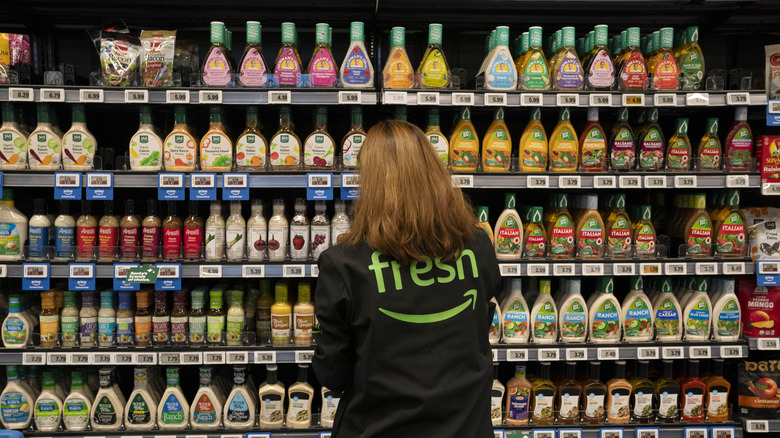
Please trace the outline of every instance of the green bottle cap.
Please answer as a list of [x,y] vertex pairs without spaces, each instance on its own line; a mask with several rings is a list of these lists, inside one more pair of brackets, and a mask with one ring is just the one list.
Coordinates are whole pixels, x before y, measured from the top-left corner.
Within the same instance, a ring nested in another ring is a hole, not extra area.
[[740,193],[739,189],[729,189],[726,194],[726,205],[730,207],[738,207],[740,203]]
[[222,295],[222,291],[216,290],[211,290],[209,296],[210,294],[210,308],[213,309],[221,309],[222,307],[223,302]]
[[578,56],[582,56],[583,52],[585,49],[585,44],[586,46],[585,39],[583,38],[579,38],[576,40],[575,47],[575,51],[577,52]]
[[702,209],[706,208],[706,195],[700,193],[698,194],[693,195],[693,207],[698,209]]
[[575,28],[571,26],[563,27],[562,36],[562,41],[563,47],[574,47],[575,43]]
[[318,106],[315,111],[315,120],[316,124],[327,124],[327,108],[323,106]]
[[357,125],[362,126],[362,107],[359,105],[353,105],[351,111],[351,124],[354,125],[359,126]]
[[168,367],[166,370],[166,383],[168,387],[174,387],[179,386],[179,367]]
[[364,42],[364,23],[362,22],[356,21],[351,23],[350,30],[350,42]]
[[431,23],[429,26],[428,44],[430,45],[434,44],[441,45],[443,38],[443,28],[442,24],[435,23]]
[[488,52],[492,51],[495,48],[497,39],[496,30],[492,30],[488,37]]
[[651,220],[652,218],[652,210],[650,205],[642,205],[641,207],[640,205],[641,214],[641,216],[640,214],[642,220]]
[[658,122],[659,112],[657,107],[651,107],[647,113],[647,118],[649,122]]
[[467,107],[463,107],[459,113],[461,121],[462,120],[470,120],[470,109]]
[[395,119],[401,121],[407,121],[407,113],[406,106],[404,105],[400,105],[395,107]]
[[252,43],[261,44],[261,26],[260,22],[254,21],[249,21],[246,23],[247,35],[247,43]]
[[286,281],[278,281],[275,286],[275,302],[287,302],[288,298],[288,285]]
[[147,105],[142,105],[139,110],[140,115],[139,116],[141,125],[151,125],[153,122],[151,107]]
[[530,120],[541,120],[541,112],[540,108],[536,107],[531,110],[530,116]]
[[560,193],[558,198],[557,207],[560,208],[568,208],[568,194],[564,193]]
[[640,29],[637,27],[632,27],[627,30],[627,36],[628,40],[627,41],[628,47],[640,47]]
[[554,33],[553,47],[552,51],[554,52],[556,51],[563,46],[563,30],[559,30]]
[[311,285],[305,281],[301,281],[298,285],[298,302],[311,302]]
[[538,26],[534,26],[529,28],[529,47],[536,47],[542,47],[543,31],[542,27]]
[[570,119],[570,111],[568,107],[561,107],[559,110],[559,121],[569,121]]
[[431,107],[428,111],[428,126],[439,126],[440,121],[439,120],[439,109],[436,107]]
[[86,123],[85,109],[84,104],[78,103],[72,105],[72,123]]
[[647,37],[642,36],[640,40],[640,46],[639,46],[643,54],[644,55],[646,55],[648,53],[649,53],[647,49]]
[[626,205],[625,194],[626,193],[620,193],[615,196],[614,201],[614,207],[620,209],[624,209]]
[[283,22],[282,25],[282,43],[293,43],[295,39],[295,24],[291,22]]
[[628,32],[627,30],[623,30],[620,34],[620,47],[621,51],[628,47]]
[[698,42],[699,38],[699,30],[698,26],[691,26],[687,28],[687,42],[691,42],[695,43]]
[[524,53],[523,54],[529,50],[529,44],[530,36],[529,32],[524,32],[523,34],[522,32],[520,39],[521,53]]
[[489,208],[485,206],[481,206],[479,207],[478,208],[478,218],[479,222],[483,222],[485,223],[489,222]]
[[606,45],[608,40],[608,25],[602,25],[596,25],[594,31],[594,41],[595,45]]
[[641,276],[633,276],[631,280],[631,290],[634,291],[642,291],[643,289],[643,280]]
[[706,278],[699,278],[697,281],[696,286],[696,290],[699,292],[707,292],[708,288],[708,279]]
[[718,133],[718,127],[719,119],[717,118],[708,118],[706,124],[707,128],[706,129],[707,133],[715,135],[719,134]]
[[497,30],[496,45],[508,47],[509,41],[509,36],[510,30],[508,26],[500,26],[496,28],[496,32]]
[[51,119],[50,108],[48,104],[44,103],[37,103],[36,108],[38,123],[51,123]]
[[405,47],[405,27],[392,27],[390,39],[391,41],[391,47]]
[[224,40],[223,31],[224,23],[217,21],[212,21],[210,25],[210,40],[212,44],[224,44]]
[[628,108],[624,107],[621,107],[618,111],[618,121],[623,122],[627,122],[629,118],[629,113]]
[[504,108],[502,107],[498,107],[494,109],[494,120],[504,120]]
[[604,288],[603,292],[605,293],[612,294],[614,291],[614,280],[612,276],[607,276],[605,277],[604,278]]
[[544,279],[539,281],[539,294],[542,295],[550,295],[551,293],[551,280],[547,279]]
[[[590,31],[587,36],[586,41],[586,45],[585,49],[587,53],[588,52],[592,51],[595,46],[595,33],[594,31]],[[606,43],[606,41],[604,45],[608,44]]]
[[542,221],[543,215],[543,207],[539,206],[538,206],[531,207],[529,214],[530,220],[533,223],[539,223]]
[[3,122],[9,123],[17,121],[17,118],[14,110],[14,106],[12,102],[5,101],[7,102],[2,102],[2,116]]
[[673,28],[667,28],[662,28],[660,32],[660,40],[661,48],[671,48],[673,43]]
[[676,133],[682,135],[687,135],[689,119],[687,118],[677,118],[676,121]]
[[516,193],[506,193],[505,196],[505,209],[515,209],[516,207]]
[[329,25],[326,23],[318,23],[315,27],[315,43],[319,44],[328,42],[328,33]]

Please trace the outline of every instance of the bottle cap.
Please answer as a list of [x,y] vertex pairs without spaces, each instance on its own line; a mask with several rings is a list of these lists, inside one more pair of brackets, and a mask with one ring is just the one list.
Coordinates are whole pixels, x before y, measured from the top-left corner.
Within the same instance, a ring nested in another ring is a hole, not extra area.
[[443,28],[442,24],[435,23],[431,23],[429,26],[428,45],[436,44],[441,45],[443,38]]
[[405,47],[405,27],[393,27],[390,35],[391,47]]
[[687,42],[692,42],[694,43],[698,42],[699,36],[699,30],[698,26],[691,26],[687,28],[686,36]]
[[525,32],[521,34],[520,41],[520,51],[523,55],[525,53],[529,50],[530,40],[530,36],[529,32]]
[[355,21],[350,24],[350,42],[364,42],[364,22]]
[[677,118],[676,121],[676,133],[682,135],[687,135],[688,131],[688,127],[689,119],[687,118]]
[[282,43],[293,43],[295,38],[295,24],[291,22],[283,22],[282,25]]
[[328,42],[328,33],[329,25],[326,23],[317,23],[315,27],[315,43],[319,44]]
[[574,47],[575,43],[575,28],[571,26],[567,26],[562,29],[562,46],[558,47]]
[[594,29],[594,37],[593,41],[595,45],[607,45],[608,37],[608,25],[602,24],[600,25],[596,25]]
[[529,28],[529,47],[542,47],[542,33],[543,29],[539,26],[534,26]]
[[515,209],[516,205],[516,193],[506,193],[505,196],[505,209]]

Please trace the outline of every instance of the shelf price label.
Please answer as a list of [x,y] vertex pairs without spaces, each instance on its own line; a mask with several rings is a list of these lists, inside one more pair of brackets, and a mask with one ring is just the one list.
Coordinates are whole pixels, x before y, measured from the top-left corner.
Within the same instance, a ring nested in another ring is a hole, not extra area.
[[725,426],[713,426],[710,430],[710,434],[711,438],[736,438],[736,431],[735,427]]
[[683,438],[708,438],[708,427],[685,427],[684,430]]
[[640,263],[640,275],[648,276],[649,275],[662,275],[662,267],[661,263]]
[[187,365],[197,365],[202,364],[203,360],[202,353],[198,352],[182,352],[181,355],[181,363]]
[[288,278],[296,278],[305,277],[305,265],[285,265],[283,271],[283,277]]
[[769,424],[768,420],[745,420],[746,431],[749,433],[769,433],[770,429],[769,428]]
[[562,107],[575,107],[579,106],[579,94],[556,94],[556,102],[557,106]]
[[460,175],[456,174],[452,176],[452,180],[454,185],[458,187],[465,188],[472,188],[474,185],[474,175]]
[[612,107],[612,94],[591,94],[589,97],[589,106],[594,107]]
[[222,265],[200,265],[199,268],[199,278],[222,278]]
[[529,358],[528,349],[506,349],[506,360],[511,362],[520,361],[527,361]]
[[667,275],[687,275],[687,264],[684,262],[671,262],[669,263],[665,263],[664,269]]
[[538,349],[538,361],[559,361],[559,349],[555,348],[550,349]]
[[566,348],[566,361],[583,361],[588,360],[588,352],[587,348]]
[[275,364],[277,360],[275,351],[255,351],[254,354],[254,358],[253,362],[260,364]]
[[110,353],[93,353],[91,356],[91,363],[102,365],[110,365],[112,362],[112,357]]
[[731,188],[744,188],[749,187],[749,175],[726,175],[726,187]]
[[333,200],[333,188],[332,179],[333,175],[329,173],[309,173],[307,176],[307,200],[311,201],[322,200]]
[[757,338],[757,350],[780,350],[780,338]]
[[695,264],[695,271],[696,275],[717,275],[718,271],[718,262],[710,262],[704,263],[700,262]]
[[677,95],[672,93],[665,93],[661,94],[655,94],[653,99],[654,103],[654,106],[658,107],[671,106],[677,106]]
[[660,428],[635,428],[635,438],[660,438]]
[[341,200],[354,200],[359,198],[359,173],[341,173]]
[[599,438],[623,438],[623,434],[624,430],[621,428],[600,428],[599,431]]
[[269,90],[268,92],[267,99],[269,104],[292,104],[291,91],[274,90]]
[[549,276],[549,264],[528,264],[526,267],[526,275],[531,276]]
[[50,265],[47,263],[33,264],[35,263],[23,263],[23,290],[48,290],[50,287]]
[[[505,431],[503,430],[494,429],[493,434],[494,432],[494,434],[493,438],[505,438]],[[320,438],[323,438],[321,435]],[[329,438],[331,437],[326,437]]]
[[[263,433],[251,432],[246,434],[246,438],[272,438],[270,433]],[[184,437],[187,438],[195,438],[188,435]],[[208,438],[204,434],[203,438]],[[320,435],[320,438],[322,438],[322,435]]]
[[242,278],[265,278],[264,265],[242,265]]
[[225,201],[249,201],[249,173],[225,173],[223,176],[223,183],[222,196]]
[[635,263],[615,263],[613,266],[613,275],[618,276],[628,276],[635,275]]
[[637,347],[637,359],[647,360],[658,359],[659,357],[659,347]]
[[576,274],[575,267],[574,263],[557,263],[553,265],[553,276],[572,276]]
[[644,184],[645,188],[666,188],[667,186],[666,180],[666,176],[660,175],[650,175],[648,176],[644,176]]
[[558,433],[558,437],[561,438],[582,438],[582,430],[580,429],[559,429]]
[[406,105],[408,100],[407,92],[391,91],[385,91],[383,97],[383,103],[387,104],[398,105]]
[[226,360],[226,352],[210,352],[206,351],[208,352],[204,352],[204,364],[224,364]]
[[158,353],[158,363],[161,365],[177,365],[181,363],[181,357],[180,353]]
[[190,95],[189,91],[183,90],[166,90],[166,103],[171,104],[190,104]]
[[582,276],[600,276],[604,275],[604,263],[587,263],[582,265]]
[[176,290],[181,290],[181,264],[171,264],[157,264],[158,272],[155,284],[155,290],[161,291]]
[[710,103],[709,93],[686,93],[686,106],[708,106]]
[[105,173],[90,172],[86,174],[86,200],[113,200],[113,190],[114,182],[112,173],[105,172]]
[[549,175],[528,175],[527,178],[527,188],[549,188]]
[[40,91],[40,102],[65,102],[65,90],[63,89],[42,88]]
[[678,175],[674,177],[674,188],[697,188],[697,176],[693,175]]
[[139,264],[114,264],[114,277],[113,282],[114,290],[119,290],[136,291],[140,290],[140,283],[128,283],[126,279],[131,267],[132,268],[139,267]]
[[237,352],[227,352],[226,363],[229,364],[244,364],[248,363],[248,357],[249,353],[246,351],[239,351]]
[[361,91],[339,91],[338,98],[338,104],[361,104]]
[[543,95],[540,93],[522,93],[521,96],[521,103],[520,101],[521,106],[543,106]]
[[95,290],[95,264],[89,263],[72,263],[68,265],[69,273],[68,285],[70,290]]
[[119,365],[126,364],[133,364],[133,353],[112,353],[112,363]]
[[190,173],[190,186],[189,191],[191,200],[206,201],[214,201],[217,199],[216,180],[216,173]]
[[164,200],[183,201],[185,200],[184,179],[184,173],[158,173],[158,200]]
[[741,346],[720,346],[720,358],[739,358],[743,357],[742,350]]
[[48,353],[46,362],[50,365],[63,365],[68,363],[68,358],[66,353]]
[[520,264],[508,264],[504,263],[499,265],[501,276],[519,276],[521,272]]
[[125,103],[148,103],[149,97],[148,90],[125,90],[124,97]]
[[726,105],[749,105],[750,99],[750,94],[747,92],[729,92],[726,96]]
[[620,358],[619,351],[618,347],[602,347],[597,349],[597,357],[599,361],[617,360]]
[[30,353],[26,352],[22,354],[22,365],[42,365],[46,364],[46,353]]
[[157,362],[157,355],[154,353],[133,353],[133,361],[136,363],[146,365],[155,365]]
[[57,200],[82,200],[81,186],[82,186],[81,180],[82,174],[80,173],[64,172],[55,172],[54,179],[55,177],[54,198]]
[[684,352],[684,347],[662,347],[662,359],[682,359],[685,357]]
[[619,188],[625,188],[632,189],[641,188],[641,176],[619,176]]
[[81,103],[100,103],[104,102],[104,91],[101,89],[79,89],[79,99]]
[[745,274],[746,270],[744,262],[723,262],[722,266],[723,274],[726,275],[740,275]]
[[429,105],[438,106],[440,101],[440,93],[436,92],[417,92],[417,105]]
[[710,347],[706,346],[693,346],[689,348],[689,358],[694,359],[707,359],[711,358],[711,351]]
[[9,100],[12,101],[30,102],[34,101],[34,90],[31,88],[9,88]]
[[567,176],[561,175],[558,179],[558,188],[572,188],[577,189],[581,188],[581,176],[577,175]]
[[553,429],[534,429],[533,432],[533,438],[555,438],[555,433],[557,432]]
[[507,106],[507,93],[484,93],[484,106]]
[[314,350],[305,350],[303,351],[296,351],[295,354],[295,363],[311,363],[314,354]]
[[67,353],[70,355],[70,359],[69,363],[75,365],[85,365],[90,364],[91,360],[90,354],[86,353]]
[[593,184],[595,188],[601,188],[610,189],[616,187],[616,176],[593,176]]
[[644,106],[644,102],[645,94],[622,94],[622,102],[623,106],[627,106],[632,107],[630,106],[639,107]]
[[452,93],[452,106],[470,106],[474,105],[475,100],[474,93]]

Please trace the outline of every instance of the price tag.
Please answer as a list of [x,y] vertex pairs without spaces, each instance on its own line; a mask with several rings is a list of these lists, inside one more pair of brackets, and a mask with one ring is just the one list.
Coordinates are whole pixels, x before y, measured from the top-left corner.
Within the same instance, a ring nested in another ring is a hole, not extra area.
[[189,91],[183,90],[166,90],[166,102],[169,104],[190,104],[190,95]]
[[644,184],[645,188],[666,188],[667,185],[666,180],[666,176],[660,175],[655,176],[644,176]]
[[318,277],[319,273],[319,270],[318,265],[316,265],[312,264],[314,265],[309,265],[310,277]]
[[[199,103],[204,104],[222,104],[222,90],[199,90]],[[269,103],[273,103],[270,98],[270,93],[269,96]],[[289,94],[289,91],[285,92]]]
[[112,357],[110,353],[93,353],[91,356],[91,363],[102,365],[110,365],[112,362]]
[[708,438],[708,427],[684,427],[684,433],[683,438]]
[[[494,437],[492,438],[505,438],[505,432],[504,430],[500,430],[494,429],[493,434],[494,432]],[[320,438],[322,438],[321,436]]]
[[484,98],[484,106],[506,106],[507,102],[507,93],[485,93]]
[[258,351],[254,353],[254,363],[263,364],[275,364],[277,360],[276,359],[276,351]]
[[711,356],[711,352],[710,347],[706,346],[693,346],[689,348],[689,358],[694,359],[709,359]]
[[80,89],[79,92],[79,98],[80,102],[85,103],[100,103],[104,102],[104,93],[102,89]]
[[739,358],[743,357],[742,350],[741,346],[720,346],[720,358]]
[[693,188],[697,187],[697,176],[693,175],[678,175],[674,177],[674,188]]
[[769,102],[768,100],[768,105],[767,112],[770,114],[779,114],[780,112],[780,100],[770,100]]
[[731,188],[742,188],[749,187],[749,175],[727,175],[726,178],[726,187]]
[[686,93],[686,104],[689,106],[708,106],[710,102],[709,95],[708,93]]
[[520,264],[499,264],[500,272],[502,276],[516,276],[520,275]]
[[361,91],[339,91],[338,98],[338,104],[361,104]]
[[657,107],[662,107],[677,106],[677,95],[670,93],[668,94],[654,94],[654,105]]
[[165,200],[184,201],[185,199],[184,182],[184,173],[158,173],[158,200]]
[[745,274],[745,262],[722,262],[723,275],[741,275]]
[[456,174],[452,175],[452,179],[455,186],[463,188],[472,188],[474,185],[474,179],[473,175],[460,175]]
[[201,353],[183,352],[185,353],[181,353],[181,363],[185,365],[197,365],[202,364],[203,358]]
[[407,92],[392,91],[385,91],[383,98],[383,103],[387,104],[400,105],[407,105]]
[[307,176],[307,200],[311,201],[322,200],[333,200],[333,195],[332,174],[328,173],[309,173]]
[[123,364],[132,364],[133,362],[133,354],[131,353],[112,353],[112,363],[120,365]]
[[533,438],[555,438],[555,435],[556,431],[552,429],[534,429],[533,432]]
[[666,263],[664,268],[666,275],[687,275],[687,264],[683,262],[684,263],[673,262],[675,263]]
[[242,265],[242,278],[265,278],[264,265]]
[[526,275],[531,276],[549,276],[549,264],[528,264],[527,266]]
[[659,358],[659,347],[637,347],[637,358],[640,359],[648,359],[646,360],[655,359]]
[[710,433],[711,438],[736,438],[736,430],[734,427],[722,426],[712,427],[711,426]]
[[114,281],[113,279],[114,290],[124,290],[135,291],[140,290],[140,283],[128,283],[126,279],[129,272],[130,268],[138,267],[140,264],[115,264],[114,267]]
[[90,354],[86,353],[70,353],[70,363],[74,365],[86,365],[91,363]]
[[589,105],[592,107],[612,107],[612,94],[591,94],[589,97]]
[[0,265],[0,278],[6,278],[8,273],[7,269],[7,265]]
[[148,96],[148,90],[125,90],[125,103],[148,103],[149,94]]
[[729,92],[726,96],[726,101],[727,105],[749,105],[750,97],[749,93],[745,92]]
[[559,361],[559,351],[556,347],[552,349],[538,349],[538,361]]
[[620,356],[619,355],[619,349],[615,347],[603,347],[597,349],[597,356],[598,360],[602,361],[611,360],[618,360]]
[[604,276],[604,263],[586,263],[582,265],[582,276]]
[[556,94],[556,100],[557,106],[562,107],[574,107],[579,106],[579,94]]
[[23,290],[48,290],[50,287],[50,265],[46,263],[39,264],[25,263],[23,265]]
[[543,95],[539,93],[522,93],[521,96],[521,106],[543,106]]
[[780,338],[757,338],[757,350],[780,350]]
[[637,188],[641,188],[641,176],[619,176],[619,187],[633,189]]
[[155,365],[157,361],[157,357],[155,353],[134,353],[133,358],[134,362],[139,364],[150,365]]
[[745,420],[746,430],[749,433],[769,433],[769,424],[768,420]]
[[549,188],[549,176],[545,175],[528,175],[527,178],[527,188]]
[[714,262],[708,262],[706,263],[695,263],[695,271],[696,275],[718,275],[718,263]]
[[95,264],[85,263],[71,263],[69,266],[69,275],[68,284],[70,290],[95,290]]
[[575,275],[575,265],[572,263],[557,263],[553,265],[553,270],[554,276],[571,276]]
[[492,349],[492,362],[499,362],[499,353],[497,349]]
[[249,173],[225,173],[223,176],[223,181],[222,198],[226,201],[249,201]]
[[588,360],[588,352],[587,348],[566,348],[566,361],[581,361]]
[[599,430],[599,438],[623,438],[623,434],[624,430],[617,428],[603,428]]
[[46,364],[46,353],[28,353],[26,352],[22,354],[22,365],[42,365]]
[[640,263],[640,275],[662,275],[662,267],[661,263]]
[[46,359],[46,363],[50,365],[63,365],[68,363],[68,356],[64,353],[48,353]]
[[217,200],[216,179],[216,173],[190,173],[190,186],[189,191],[191,200],[206,201],[213,201]]
[[226,352],[207,352],[209,351],[203,353],[204,357],[204,364],[224,364],[226,360]]
[[561,438],[582,438],[582,430],[580,429],[559,429],[558,433],[558,437]]
[[226,364],[244,364],[248,363],[248,351],[241,351],[239,352],[227,352]]
[[780,270],[780,265],[778,262],[764,261],[759,260],[758,263],[758,273],[764,275],[768,275],[777,274]]
[[613,275],[618,276],[626,276],[635,275],[635,263],[615,263],[613,266]]
[[31,88],[9,88],[9,101],[15,101],[30,102],[34,101],[34,90]]
[[567,176],[561,175],[558,179],[558,184],[559,188],[581,188],[581,176],[575,175]]
[[283,271],[283,277],[288,278],[296,278],[305,277],[305,265],[285,265]]
[[607,189],[616,187],[616,176],[594,176],[593,179],[594,187],[597,188],[607,188]]
[[40,102],[65,102],[65,93],[64,89],[41,88],[40,93]]
[[452,93],[452,106],[469,106],[474,105],[475,98],[474,97],[474,93]]
[[440,93],[436,92],[417,92],[417,105],[431,105],[438,106],[440,99]]
[[[251,433],[247,433],[246,438],[272,438],[270,433],[265,433],[249,432]],[[320,438],[322,438],[322,434],[321,432]],[[187,436],[185,436],[185,438],[190,438]],[[207,438],[207,436],[202,437]]]
[[354,200],[359,198],[359,174],[355,173],[341,173],[341,196],[342,200]]
[[158,358],[158,363],[161,365],[177,365],[181,363],[181,357],[180,353],[159,353]]
[[622,94],[622,105],[625,106],[640,106],[638,107],[644,106],[644,94]]
[[113,173],[98,173],[90,172],[86,174],[86,200],[113,200]]
[[199,278],[222,278],[222,265],[200,265],[199,268]]
[[269,90],[267,98],[269,104],[292,104],[291,93],[290,91],[273,90]]
[[527,349],[506,349],[506,360],[511,362],[520,361],[527,361],[529,358]]
[[181,290],[181,264],[156,264],[158,271],[157,277],[155,283],[155,290],[163,291],[174,290]]
[[635,428],[635,438],[660,438],[660,428]]
[[58,200],[82,200],[81,185],[81,179],[82,175],[81,173],[59,172],[55,172],[55,177],[54,198]]
[[684,352],[684,347],[662,347],[662,359],[682,359],[685,357]]
[[295,363],[311,363],[312,357],[313,359],[314,351],[312,350],[306,350],[304,351],[296,351],[295,354]]

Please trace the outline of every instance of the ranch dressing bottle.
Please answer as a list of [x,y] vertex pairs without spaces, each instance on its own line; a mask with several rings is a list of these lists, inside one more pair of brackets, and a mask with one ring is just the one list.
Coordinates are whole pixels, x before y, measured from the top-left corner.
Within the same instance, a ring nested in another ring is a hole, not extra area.
[[557,306],[551,294],[549,279],[540,288],[540,294],[536,299],[531,314],[531,323],[534,343],[548,344],[555,343],[558,337],[557,329]]
[[631,278],[631,290],[624,300],[622,307],[623,324],[625,336],[625,340],[629,342],[646,341],[651,341],[654,337],[654,313],[652,303],[643,290],[643,281],[641,276],[636,276]]
[[604,288],[603,292],[599,294],[594,293],[592,297],[593,301],[588,303],[589,313],[589,329],[591,342],[598,343],[612,343],[619,342],[622,336],[622,315],[620,303],[613,294],[614,285],[611,279],[605,280]]
[[100,388],[95,397],[91,410],[91,424],[93,431],[119,431],[123,424],[124,403],[115,390],[113,378],[114,367],[102,367],[99,372],[99,380]]
[[218,388],[214,384],[213,368],[209,366],[203,366],[199,368],[200,380],[200,388],[193,399],[192,406],[190,413],[190,422],[193,429],[200,430],[213,430],[219,428],[221,422],[223,405],[224,401]]
[[179,367],[168,367],[166,373],[166,381],[167,387],[160,400],[157,410],[157,418],[159,430],[183,430],[188,426],[189,410],[189,405],[179,385]]
[[374,70],[368,55],[367,50],[364,44],[364,24],[361,22],[352,22],[350,28],[350,44],[340,70],[341,74],[340,78],[342,87],[347,88],[369,88],[373,87]]
[[510,294],[502,304],[503,312],[503,338],[505,343],[527,343],[529,335],[529,308],[522,294],[522,278],[511,278],[509,282],[510,288]]
[[254,398],[249,389],[247,378],[247,365],[233,365],[233,379],[234,385],[232,390],[228,396],[223,409],[224,424],[226,429],[245,429],[252,428],[255,423],[255,407]]
[[27,150],[27,135],[21,128],[18,122],[18,118],[14,110],[14,104],[11,102],[2,102],[2,118],[3,122],[0,128],[0,169],[4,170],[9,169],[25,169],[27,166],[28,155]]
[[581,278],[572,278],[568,283],[568,293],[564,295],[559,307],[560,313],[558,320],[561,337],[561,342],[585,342],[587,335],[588,308],[584,298],[581,294]]
[[55,386],[53,374],[51,371],[43,371],[43,381],[42,390],[38,398],[35,403],[34,414],[35,425],[39,432],[53,432],[58,430],[61,419],[62,411],[62,400],[56,391],[54,390]]
[[3,407],[0,411],[0,421],[4,428],[20,430],[29,428],[32,418],[32,411],[33,395],[26,386],[21,383],[17,370],[17,366],[9,364],[6,368],[7,383],[0,396],[0,403]]
[[19,294],[10,294],[9,299],[9,312],[2,325],[2,331],[3,345],[7,348],[23,348],[27,346],[32,332],[32,326],[30,322],[22,311],[21,298]]
[[512,55],[508,47],[509,41],[509,27],[505,26],[499,26],[496,30],[496,46],[490,53],[486,63],[485,84],[485,89],[496,90],[514,90],[517,86],[517,72]]
[[149,374],[149,368],[145,367],[136,367],[134,370],[134,389],[128,398],[128,402],[125,411],[126,426],[127,430],[150,430],[156,425],[158,400],[154,391],[150,389]]
[[82,371],[73,371],[71,381],[71,390],[63,404],[63,421],[65,430],[74,432],[79,431],[85,431],[89,422],[90,417],[89,412],[93,399],[84,387]]
[[653,303],[655,315],[655,328],[656,336],[658,341],[679,341],[682,337],[682,309],[677,299],[672,290],[671,280],[667,276],[661,283],[661,291],[657,296]]

